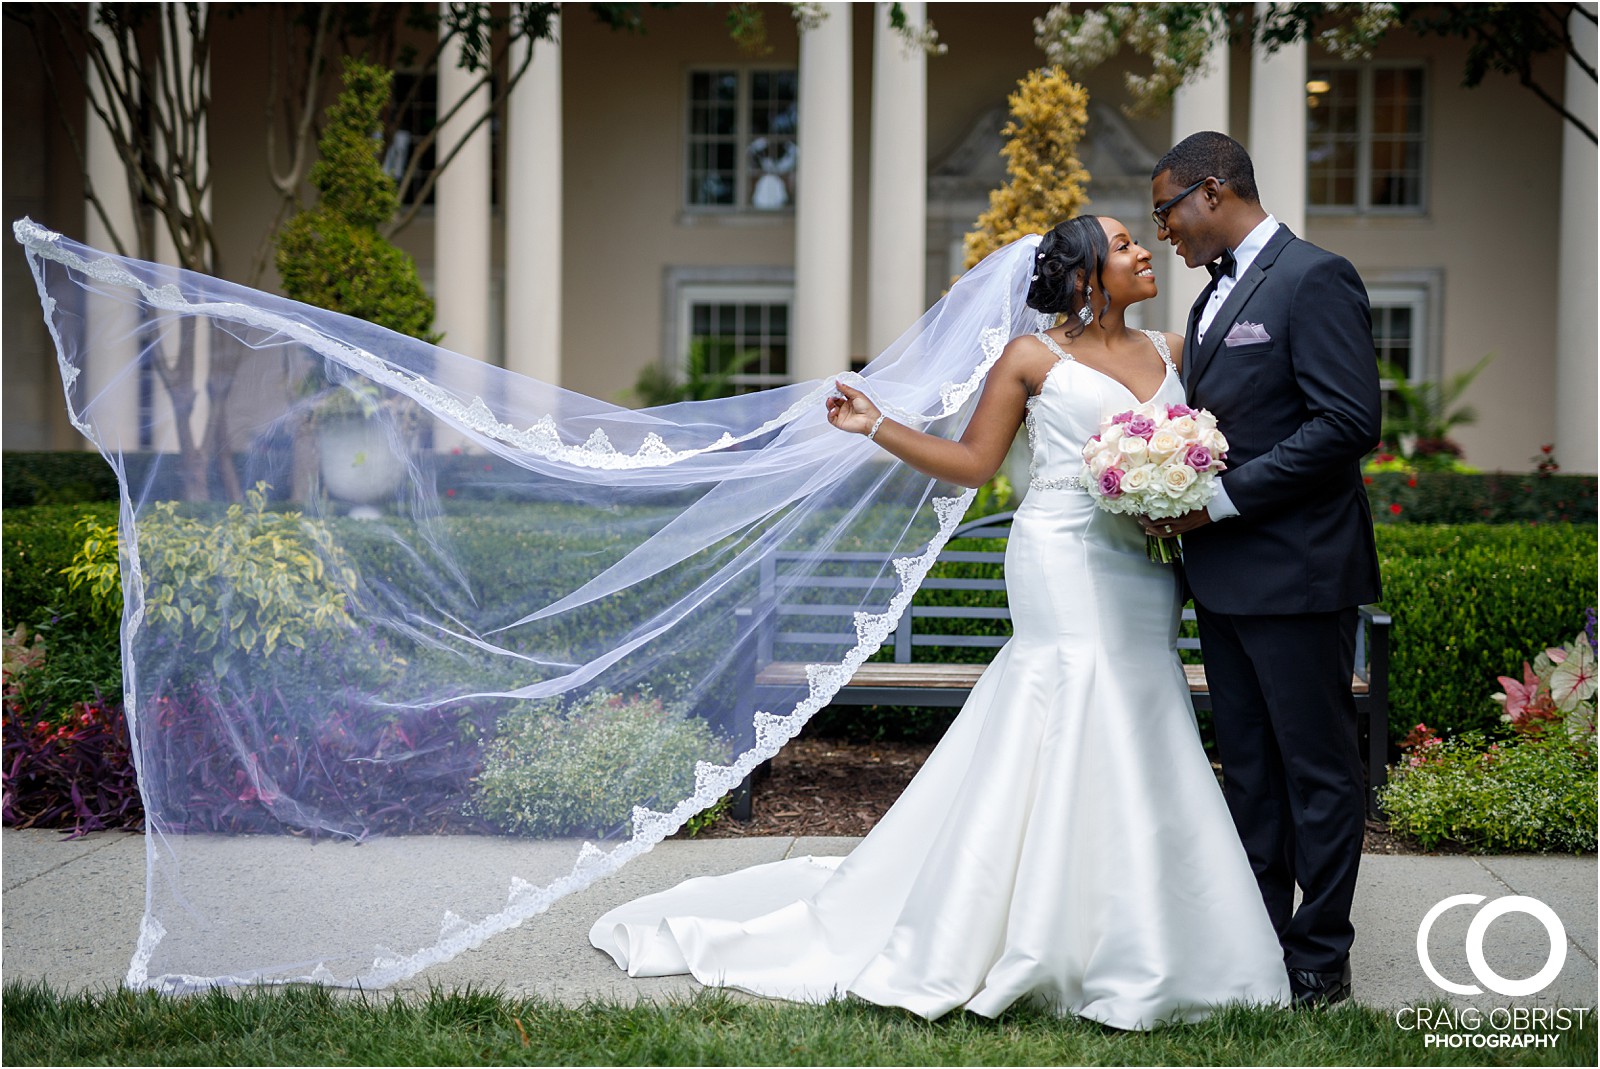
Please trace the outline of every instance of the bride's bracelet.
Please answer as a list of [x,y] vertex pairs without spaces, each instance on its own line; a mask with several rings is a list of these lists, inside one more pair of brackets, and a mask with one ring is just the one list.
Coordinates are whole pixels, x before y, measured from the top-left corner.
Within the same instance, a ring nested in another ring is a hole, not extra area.
[[873,441],[881,426],[887,417],[881,413],[872,426],[866,437],[868,441]]

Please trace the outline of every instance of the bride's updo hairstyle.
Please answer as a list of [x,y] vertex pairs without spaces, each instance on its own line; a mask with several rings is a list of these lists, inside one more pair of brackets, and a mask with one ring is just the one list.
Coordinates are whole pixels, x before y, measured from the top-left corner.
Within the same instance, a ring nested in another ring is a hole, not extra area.
[[[1097,314],[1108,306],[1102,281],[1103,264],[1108,255],[1108,241],[1097,217],[1087,214],[1061,222],[1044,236],[1037,251],[1033,279],[1026,297],[1027,305],[1041,312],[1066,316],[1069,338],[1081,334],[1087,325],[1078,314],[1086,305]],[[1092,285],[1094,293],[1086,292]]]

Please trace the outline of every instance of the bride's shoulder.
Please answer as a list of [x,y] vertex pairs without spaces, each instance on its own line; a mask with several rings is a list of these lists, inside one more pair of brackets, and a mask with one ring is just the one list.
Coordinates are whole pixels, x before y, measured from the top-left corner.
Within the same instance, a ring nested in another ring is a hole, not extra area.
[[1014,376],[1030,383],[1039,382],[1058,358],[1045,342],[1035,335],[1020,335],[1009,342],[996,364],[996,371],[1004,375]]
[[1019,367],[1037,364],[1050,365],[1057,357],[1045,340],[1034,334],[1024,334],[1012,339],[1003,351],[1000,358],[1000,362]]
[[1185,339],[1183,334],[1169,331],[1154,331],[1165,341],[1172,361],[1175,367],[1181,370],[1183,364]]

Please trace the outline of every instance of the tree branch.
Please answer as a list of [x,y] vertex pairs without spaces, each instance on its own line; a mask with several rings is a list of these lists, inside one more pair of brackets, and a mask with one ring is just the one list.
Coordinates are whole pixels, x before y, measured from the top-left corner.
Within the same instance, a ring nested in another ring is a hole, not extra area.
[[[454,105],[447,114],[441,117],[427,137],[414,149],[407,170],[407,175],[413,177],[415,168],[429,146],[434,144],[447,121],[463,108],[486,85],[491,91],[492,104],[486,108],[458,139],[442,160],[438,161],[416,196],[395,220],[383,229],[385,236],[391,238],[412,222],[437,184],[438,178],[477,131],[507,105],[512,91],[530,68],[534,57],[536,42],[531,34],[519,33],[512,36],[492,58],[480,81]],[[526,53],[514,71],[509,73],[505,87],[498,99],[493,99],[493,73],[504,65],[516,43],[525,39],[528,45]]]

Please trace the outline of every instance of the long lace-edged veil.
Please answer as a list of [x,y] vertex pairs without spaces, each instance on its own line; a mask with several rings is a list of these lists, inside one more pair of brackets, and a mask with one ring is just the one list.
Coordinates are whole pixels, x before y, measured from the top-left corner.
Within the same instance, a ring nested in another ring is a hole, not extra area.
[[[103,253],[22,219],[13,226],[35,277],[74,423],[119,474],[125,705],[147,818],[148,895],[129,984],[177,991],[216,984],[302,980],[373,987],[396,982],[517,925],[660,842],[780,749],[886,639],[971,500],[826,424],[828,381],[637,411],[576,394],[359,321],[195,273]],[[986,258],[853,380],[895,418],[949,437],[959,433],[986,374],[1009,340],[1043,325],[1024,302],[1037,238],[1026,238]],[[751,673],[776,627],[806,664],[805,681],[755,696]],[[828,604],[857,601],[849,617],[773,615],[774,604],[805,605],[810,590]],[[196,407],[175,417],[173,396]]]

